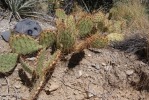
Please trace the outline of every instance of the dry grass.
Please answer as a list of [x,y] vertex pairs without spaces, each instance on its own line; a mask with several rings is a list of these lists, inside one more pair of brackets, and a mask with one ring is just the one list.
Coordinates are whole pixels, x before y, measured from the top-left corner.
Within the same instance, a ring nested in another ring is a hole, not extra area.
[[147,15],[145,6],[142,5],[140,1],[141,0],[126,0],[118,2],[117,2],[113,8],[112,8],[110,12],[112,15],[112,19],[117,20],[125,20],[127,24],[127,30],[132,30],[130,31],[138,30],[142,31],[146,33],[148,30],[149,24],[148,15]]

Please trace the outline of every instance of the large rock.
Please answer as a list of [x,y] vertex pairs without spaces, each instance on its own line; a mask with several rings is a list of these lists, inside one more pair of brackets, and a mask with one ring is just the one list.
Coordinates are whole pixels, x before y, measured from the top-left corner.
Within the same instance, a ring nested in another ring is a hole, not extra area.
[[[21,34],[25,34],[35,37],[39,36],[40,32],[41,34],[42,29],[40,25],[39,26],[38,22],[35,21],[30,19],[24,19],[20,21],[15,25],[13,32],[14,31],[16,33]],[[5,31],[4,33],[3,31],[1,35],[5,41],[9,41],[9,39],[11,32],[9,31]]]
[[38,36],[42,30],[40,25],[35,21],[30,19],[23,19],[22,21],[18,22],[14,28],[14,32],[15,30],[16,32],[26,34],[32,36]]

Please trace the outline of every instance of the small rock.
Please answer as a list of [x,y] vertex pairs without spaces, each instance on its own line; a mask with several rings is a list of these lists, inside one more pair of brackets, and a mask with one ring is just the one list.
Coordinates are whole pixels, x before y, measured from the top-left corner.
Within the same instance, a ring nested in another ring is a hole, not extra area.
[[98,70],[100,69],[100,68],[99,64],[92,64],[91,66]]
[[88,96],[90,98],[94,96],[92,92],[91,94],[89,91]]
[[134,70],[127,70],[126,73],[128,75],[132,75],[134,72]]
[[11,34],[12,33],[8,30],[3,32],[2,31],[1,35],[3,39],[7,42],[9,41],[9,38]]
[[105,66],[105,70],[108,71],[110,71],[112,68],[112,66]]
[[16,84],[15,87],[16,89],[20,89],[21,87],[21,85],[20,84]]
[[91,54],[87,54],[88,57],[91,57]]
[[82,70],[79,70],[79,77],[81,77],[83,73],[82,74]]
[[48,90],[50,92],[57,90],[59,87],[59,85],[55,83],[51,84],[51,85]]
[[106,66],[106,63],[102,63],[101,62],[102,66]]
[[32,61],[36,60],[36,57],[30,57],[32,58],[27,58],[28,61]]

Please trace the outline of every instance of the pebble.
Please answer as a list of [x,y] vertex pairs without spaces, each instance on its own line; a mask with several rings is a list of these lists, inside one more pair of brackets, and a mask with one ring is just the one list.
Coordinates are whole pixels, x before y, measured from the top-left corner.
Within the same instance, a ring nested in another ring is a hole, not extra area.
[[90,98],[94,96],[92,92],[91,94],[89,91],[88,96]]
[[98,70],[100,69],[100,68],[99,64],[92,64],[91,66]]
[[49,92],[57,90],[59,87],[59,85],[55,83],[51,84],[51,85],[48,90]]
[[16,89],[20,89],[21,87],[21,85],[20,84],[16,84],[15,87]]
[[127,70],[126,73],[128,75],[132,75],[134,72],[134,70]]
[[102,66],[106,66],[106,63],[102,63],[101,62]]
[[28,61],[33,61],[37,59],[36,57],[31,57],[33,58],[27,58]]
[[110,71],[112,68],[112,66],[106,66],[104,67],[106,71]]
[[79,77],[81,77],[83,73],[82,74],[82,70],[79,70]]
[[91,57],[91,54],[87,54],[88,57]]

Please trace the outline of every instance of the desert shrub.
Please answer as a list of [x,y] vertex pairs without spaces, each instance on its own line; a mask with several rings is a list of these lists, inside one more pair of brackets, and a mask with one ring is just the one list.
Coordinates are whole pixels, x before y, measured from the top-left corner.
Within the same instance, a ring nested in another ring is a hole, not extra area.
[[148,15],[147,15],[145,6],[143,6],[139,0],[130,0],[132,1],[127,0],[121,1],[123,0],[115,0],[118,2],[115,2],[114,6],[110,11],[112,21],[113,20],[125,20],[129,29],[134,30],[144,30],[148,28],[149,24]]

